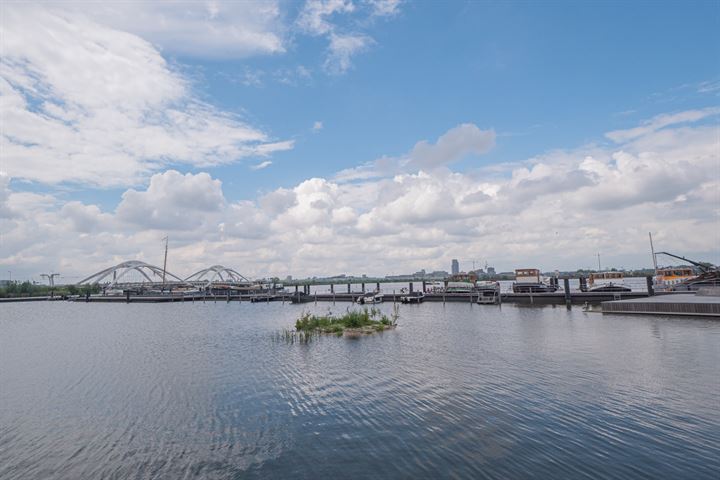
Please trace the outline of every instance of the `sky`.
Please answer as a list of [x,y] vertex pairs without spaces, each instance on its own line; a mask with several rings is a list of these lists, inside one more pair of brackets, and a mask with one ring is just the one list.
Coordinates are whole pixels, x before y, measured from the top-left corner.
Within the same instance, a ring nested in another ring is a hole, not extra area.
[[450,269],[451,258],[459,259],[462,271],[488,264],[503,272],[519,268],[560,269],[595,268],[599,252],[603,268],[650,268],[649,231],[657,249],[720,264],[720,5],[716,2],[416,2],[408,0],[376,0],[95,2],[69,1],[0,3],[0,278],[41,280],[40,273],[58,272],[67,284],[114,264],[135,259],[162,266],[165,236],[169,238],[168,270],[182,277],[213,264],[229,266],[249,277],[354,274],[380,275]]

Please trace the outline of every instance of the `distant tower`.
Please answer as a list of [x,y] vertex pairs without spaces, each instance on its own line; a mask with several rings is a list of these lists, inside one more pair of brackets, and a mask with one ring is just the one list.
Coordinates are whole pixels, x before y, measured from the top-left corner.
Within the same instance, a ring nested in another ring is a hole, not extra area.
[[459,268],[459,263],[457,259],[452,259],[451,266],[451,271],[452,275],[456,275],[459,274],[460,269]]

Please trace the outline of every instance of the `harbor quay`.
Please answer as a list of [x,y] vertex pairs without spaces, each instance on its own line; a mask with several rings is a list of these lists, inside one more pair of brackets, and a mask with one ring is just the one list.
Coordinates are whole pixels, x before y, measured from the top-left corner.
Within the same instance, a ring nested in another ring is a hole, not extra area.
[[[383,278],[357,277],[330,277],[295,280],[289,277],[282,283],[276,278],[268,280],[250,280],[235,270],[221,265],[214,265],[183,278],[168,272],[165,265],[158,267],[139,261],[127,261],[92,274],[70,288],[59,286],[57,291],[51,287],[43,296],[16,296],[0,299],[0,303],[19,301],[67,300],[77,302],[127,303],[224,302],[251,302],[255,303],[286,302],[296,304],[326,302],[344,302],[364,305],[388,302],[415,304],[427,302],[501,305],[507,303],[526,305],[564,305],[571,309],[573,305],[583,305],[584,309],[612,313],[637,313],[718,316],[720,306],[717,274],[714,270],[686,279],[699,287],[679,289],[680,283],[657,283],[658,276],[633,277],[625,278],[623,272],[613,271],[592,272],[588,275],[553,275],[546,277],[537,269],[527,268],[515,270],[514,280],[480,280],[474,275],[462,272],[442,278],[429,278],[425,276],[396,276]],[[697,288],[707,291],[696,298]]]

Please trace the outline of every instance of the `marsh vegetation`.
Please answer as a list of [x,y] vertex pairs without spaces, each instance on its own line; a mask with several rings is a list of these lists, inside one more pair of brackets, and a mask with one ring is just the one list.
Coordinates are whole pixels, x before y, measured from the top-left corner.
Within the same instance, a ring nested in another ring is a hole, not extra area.
[[397,304],[389,316],[383,313],[375,307],[358,310],[348,311],[339,317],[330,313],[326,315],[316,315],[305,311],[296,322],[294,330],[284,329],[273,336],[276,341],[284,341],[288,343],[309,343],[315,335],[333,335],[354,338],[396,328],[399,315],[399,309]]

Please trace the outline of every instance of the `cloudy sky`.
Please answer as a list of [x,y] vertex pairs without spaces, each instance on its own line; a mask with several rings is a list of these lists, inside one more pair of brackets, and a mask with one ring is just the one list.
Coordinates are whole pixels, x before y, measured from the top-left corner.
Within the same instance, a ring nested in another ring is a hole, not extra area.
[[168,269],[182,277],[211,264],[225,264],[248,276],[349,274],[379,275],[449,268],[452,257],[465,269],[487,263],[501,270],[528,267],[571,269],[596,266],[598,251],[605,267],[649,267],[648,232],[653,232],[656,248],[720,263],[720,13],[716,2],[640,2],[579,5],[575,2],[415,2],[408,0],[329,0],[240,2],[198,1],[68,2],[2,2],[0,22],[0,278],[40,280],[39,273],[56,271],[69,282],[120,261],[137,259],[161,265],[166,234],[170,239]]

